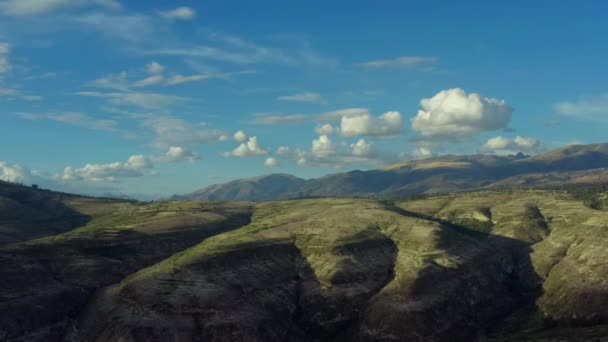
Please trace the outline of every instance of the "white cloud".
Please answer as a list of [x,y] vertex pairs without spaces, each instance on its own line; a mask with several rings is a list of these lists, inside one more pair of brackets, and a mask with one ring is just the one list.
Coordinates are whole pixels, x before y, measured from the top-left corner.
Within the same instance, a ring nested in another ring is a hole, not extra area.
[[290,124],[303,122],[308,120],[311,118],[307,115],[301,114],[294,114],[290,115],[257,115],[254,119],[247,122],[251,124],[262,125],[273,125]]
[[0,161],[0,180],[16,183],[31,183],[32,176],[29,170],[25,168],[18,164],[11,165],[4,161]]
[[158,25],[151,16],[140,14],[116,15],[109,15],[105,13],[96,12],[76,16],[68,17],[71,21],[79,25],[80,30],[89,29],[100,33],[109,38],[126,41],[130,43],[139,43],[147,39],[152,40],[158,39],[159,30]]
[[5,0],[0,2],[0,13],[5,15],[16,16],[36,15],[43,14],[63,9],[72,7],[95,6],[117,11],[122,9],[122,5],[117,0]]
[[85,92],[78,92],[77,95],[101,98],[106,100],[111,104],[116,105],[141,107],[147,109],[156,109],[172,105],[189,100],[190,99],[181,96],[158,93],[125,92],[124,93],[114,92],[109,93],[84,91]]
[[331,124],[325,123],[327,124],[320,124],[315,127],[315,132],[319,135],[329,135],[333,134],[334,130],[334,128]]
[[46,114],[37,114],[20,112],[16,114],[25,119],[32,120],[39,120],[43,119],[55,121],[73,125],[89,129],[115,132],[119,132],[120,130],[115,120],[101,119],[97,119],[78,112],[70,112]]
[[289,95],[281,96],[277,97],[277,99],[283,101],[306,102],[324,104],[328,103],[327,102],[320,94],[316,93],[306,92],[308,93],[300,93]]
[[129,88],[128,74],[125,70],[117,74],[110,74],[100,78],[93,80],[89,85],[94,87],[111,89],[118,90],[128,90]]
[[504,100],[483,97],[475,93],[467,94],[461,89],[455,88],[441,91],[431,98],[422,99],[420,103],[422,108],[415,117],[411,119],[412,129],[418,132],[425,138],[460,138],[470,136],[476,133],[506,128],[510,121],[513,110]]
[[142,51],[142,53],[152,55],[164,55],[201,58],[218,61],[239,64],[275,63],[292,66],[307,65],[334,67],[336,63],[335,60],[326,58],[313,51],[308,44],[298,48],[290,49],[288,54],[287,49],[266,46],[248,41],[236,36],[216,33],[208,34],[209,44],[203,45],[165,48],[154,50]]
[[140,80],[133,83],[133,86],[138,87],[142,87],[161,84],[165,82],[165,78],[162,74],[165,69],[165,67],[156,61],[152,61],[146,65],[146,71],[150,76]]
[[371,143],[367,143],[364,139],[360,139],[359,141],[350,145],[352,154],[355,156],[360,156],[362,157],[371,155],[373,151],[373,146]]
[[2,79],[3,74],[4,74],[8,73],[11,69],[12,68],[9,60],[9,55],[11,50],[11,46],[7,43],[0,43],[0,79]]
[[482,147],[483,152],[499,153],[499,154],[524,152],[525,153],[537,153],[542,150],[541,141],[535,138],[516,136],[513,140],[502,136],[498,136],[488,140]]
[[265,161],[264,164],[265,166],[270,167],[274,167],[279,166],[279,162],[276,158],[272,157],[268,157]]
[[338,121],[345,117],[354,117],[366,115],[370,115],[369,109],[363,108],[345,108],[347,109],[342,109],[328,112],[318,115],[316,119],[319,121]]
[[563,102],[557,103],[554,107],[556,112],[561,115],[580,119],[604,122],[608,122],[608,93],[593,97],[582,98],[574,102]]
[[66,167],[62,174],[56,176],[59,180],[66,181],[102,182],[114,182],[122,178],[131,178],[144,176],[144,170],[154,167],[147,157],[140,155],[133,155],[125,162],[117,162],[105,164],[87,164],[81,168],[74,168],[70,166]]
[[433,154],[431,149],[424,147],[419,147],[415,149],[412,156],[424,158],[429,157]]
[[193,162],[201,158],[195,153],[184,148],[180,146],[171,146],[167,152],[159,159],[164,162],[176,163],[174,162],[188,161]]
[[277,148],[277,154],[281,156],[288,157],[291,151],[291,149],[289,147],[285,146],[279,146],[281,147]]
[[389,137],[398,135],[402,133],[402,128],[404,120],[401,114],[395,111],[391,111],[383,114],[376,118],[367,113],[362,115],[354,116],[343,116],[340,125],[340,134],[345,137],[364,136],[368,136]]
[[190,20],[194,19],[196,15],[196,11],[189,7],[181,6],[183,7],[178,7],[172,10],[159,12],[159,15],[163,18],[169,20]]
[[205,124],[195,124],[176,117],[168,116],[148,116],[142,122],[142,126],[151,129],[156,135],[154,141],[154,145],[159,148],[168,149],[172,146],[180,146],[188,148],[217,142],[224,133],[220,130],[208,128]]
[[236,132],[235,132],[233,136],[234,140],[238,141],[239,142],[243,142],[247,140],[248,136],[244,131],[240,130]]
[[229,136],[224,134],[224,135],[219,136],[218,140],[222,142],[229,141],[230,139],[230,137]]
[[[254,74],[256,70],[244,70],[236,72],[209,74],[205,74],[185,75],[175,74],[171,76],[162,75],[166,67],[156,62],[150,62],[145,68],[148,76],[131,84],[128,73],[125,70],[117,74],[110,74],[92,81],[87,85],[95,87],[111,89],[129,92],[132,87],[143,87],[155,85],[162,85],[169,86],[192,82],[200,81],[210,79],[229,79],[236,75]],[[1,57],[1,49],[0,54]]]
[[200,81],[209,79],[214,77],[211,75],[202,75],[204,74],[194,75],[185,76],[177,74],[179,75],[175,75],[168,79],[167,84],[170,85],[176,85],[184,83]]
[[312,141],[312,156],[319,158],[326,158],[336,154],[335,148],[330,138],[326,135],[322,135]]
[[161,84],[165,82],[165,77],[162,75],[158,74],[154,74],[147,77],[143,79],[137,81],[133,83],[133,86],[138,87],[143,87]]
[[26,101],[31,101],[35,102],[36,101],[40,101],[45,98],[41,97],[43,96],[35,95],[26,95],[22,94],[20,98]]
[[140,169],[153,168],[152,164],[148,158],[142,155],[134,155],[130,156],[125,164],[127,166],[136,169]]
[[159,63],[155,61],[153,61],[146,65],[146,69],[148,73],[153,75],[157,74],[161,74],[164,70],[165,69],[164,66]]
[[226,157],[247,157],[265,155],[269,153],[269,150],[265,149],[258,145],[257,137],[250,137],[248,141],[241,144],[231,152],[225,152],[223,155]]
[[377,60],[361,63],[355,64],[358,66],[368,68],[398,67],[417,68],[426,67],[437,62],[438,58],[434,57],[416,56],[403,56],[393,59]]
[[279,147],[276,152],[280,157],[292,160],[301,166],[343,168],[353,164],[362,165],[369,165],[380,166],[395,163],[398,159],[395,153],[379,151],[374,148],[373,144],[369,143],[363,139],[349,145],[338,143],[334,143],[327,135],[322,135],[312,141],[312,147],[310,151],[305,150],[299,147],[292,148],[284,146]]

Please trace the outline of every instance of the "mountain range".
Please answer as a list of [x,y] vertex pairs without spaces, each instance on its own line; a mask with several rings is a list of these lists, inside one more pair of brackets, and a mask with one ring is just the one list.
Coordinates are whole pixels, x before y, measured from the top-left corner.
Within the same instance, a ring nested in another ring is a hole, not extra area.
[[408,161],[396,164],[380,169],[331,174],[320,178],[305,180],[289,174],[276,174],[236,180],[223,184],[218,184],[183,195],[177,195],[172,198],[177,199],[266,201],[315,197],[355,197],[400,198],[420,194],[434,194],[458,191],[510,187],[556,186],[562,184],[587,182],[592,183],[608,181],[608,144],[593,144],[591,145],[571,145],[534,156],[526,156],[522,154],[503,156],[478,154],[474,155],[447,155],[425,159]]

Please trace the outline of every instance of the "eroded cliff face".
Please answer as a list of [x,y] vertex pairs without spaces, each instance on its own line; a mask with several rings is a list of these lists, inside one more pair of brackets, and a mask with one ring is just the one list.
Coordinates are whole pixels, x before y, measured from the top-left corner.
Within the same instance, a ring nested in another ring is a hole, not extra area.
[[471,193],[392,203],[355,199],[318,199],[248,204],[197,202],[168,202],[96,211],[80,204],[94,218],[87,226],[55,237],[14,245],[0,250],[0,270],[9,280],[0,286],[1,306],[15,315],[2,315],[0,328],[9,340],[128,341],[466,341],[490,339],[539,340],[568,336],[567,338],[608,336],[602,325],[608,323],[607,286],[608,267],[603,260],[608,229],[608,212],[590,209],[563,192],[500,191]]

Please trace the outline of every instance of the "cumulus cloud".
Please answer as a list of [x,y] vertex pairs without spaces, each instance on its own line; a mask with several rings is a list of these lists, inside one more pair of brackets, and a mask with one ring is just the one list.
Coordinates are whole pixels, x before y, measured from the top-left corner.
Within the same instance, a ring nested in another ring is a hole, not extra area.
[[412,129],[427,138],[467,137],[479,132],[490,131],[506,128],[510,121],[513,110],[504,100],[483,97],[475,93],[467,94],[464,90],[456,88],[441,91],[431,98],[422,99],[420,103],[422,108],[411,121]]
[[160,159],[160,161],[171,163],[186,161],[193,162],[200,159],[199,155],[183,147],[179,146],[171,146],[168,150]]
[[332,139],[324,134],[313,140],[309,151],[299,147],[291,148],[286,146],[282,146],[277,149],[276,154],[283,158],[292,160],[301,166],[342,168],[352,164],[363,165],[369,165],[380,166],[395,163],[398,159],[396,154],[389,152],[378,151],[374,147],[372,143],[368,143],[365,139],[360,139],[356,142],[349,145],[337,143],[333,143]]
[[113,0],[5,0],[0,2],[0,11],[3,15],[16,16],[39,15],[72,7],[93,6],[100,7],[111,10],[121,10],[122,6],[119,1]]
[[507,138],[502,136],[498,136],[488,140],[482,147],[483,152],[497,153],[499,154],[524,152],[522,153],[537,153],[541,151],[542,147],[541,141],[534,138],[517,136],[513,139]]
[[145,169],[151,169],[153,166],[149,159],[142,155],[133,155],[125,162],[117,162],[105,164],[87,164],[81,168],[76,168],[69,166],[64,169],[63,173],[55,177],[63,181],[107,182],[114,182],[122,178],[128,178],[143,177]]
[[248,136],[243,130],[238,130],[240,131],[235,132],[233,136],[234,140],[238,141],[239,142],[243,142],[247,140]]
[[365,136],[389,137],[398,135],[402,133],[402,128],[404,120],[401,114],[395,111],[391,111],[383,114],[376,118],[368,113],[356,116],[343,116],[340,123],[340,134],[345,137]]
[[320,94],[316,93],[306,92],[308,93],[299,93],[290,95],[286,95],[277,97],[278,100],[283,101],[306,102],[324,104],[328,103],[327,102]]
[[362,157],[368,156],[372,154],[373,152],[373,144],[366,142],[363,138],[358,141],[350,145],[352,155]]
[[0,180],[9,182],[18,183],[30,183],[32,178],[32,174],[28,169],[18,164],[10,164],[4,161],[0,161]]
[[319,135],[330,135],[334,133],[334,127],[330,124],[326,124],[320,124],[315,127],[315,132]]
[[258,144],[257,137],[250,137],[247,142],[242,143],[236,148],[232,151],[222,154],[226,157],[247,157],[265,155],[269,153],[270,151],[262,147]]
[[130,156],[125,164],[127,166],[136,169],[141,169],[152,168],[153,166],[150,160],[146,157],[142,155],[133,155],[131,156]]
[[158,14],[163,18],[169,20],[190,20],[194,19],[196,15],[196,11],[189,7],[182,6],[168,11],[162,11]]
[[284,157],[288,157],[290,154],[291,150],[289,147],[285,146],[279,146],[281,147],[277,148],[277,154]]
[[593,97],[582,98],[576,101],[570,102],[567,101],[558,103],[554,106],[556,112],[561,115],[580,119],[605,122],[608,122],[608,94],[604,94]]
[[159,74],[163,72],[165,68],[164,67],[164,66],[159,63],[155,61],[153,61],[146,65],[146,69],[149,74]]
[[279,166],[279,162],[276,158],[272,157],[268,157],[265,161],[264,164],[265,166],[270,167],[274,167]]
[[312,152],[313,156],[321,158],[325,158],[333,155],[336,153],[335,148],[330,138],[326,135],[322,135],[312,141]]
[[434,57],[416,56],[404,56],[392,59],[377,60],[361,63],[355,64],[360,67],[371,68],[399,67],[415,68],[426,67],[437,62],[438,58]]

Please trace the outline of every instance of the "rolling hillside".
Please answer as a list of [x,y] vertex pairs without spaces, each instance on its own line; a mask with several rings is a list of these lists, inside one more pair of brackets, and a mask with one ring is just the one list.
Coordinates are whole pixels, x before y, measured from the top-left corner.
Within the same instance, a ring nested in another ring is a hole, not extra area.
[[225,184],[216,185],[184,195],[173,197],[177,199],[246,200],[262,201],[314,197],[356,197],[397,198],[419,194],[434,194],[486,188],[524,186],[531,187],[551,184],[550,179],[542,175],[549,174],[560,182],[579,183],[584,181],[597,182],[608,182],[608,144],[597,144],[593,145],[572,145],[531,157],[521,155],[509,156],[476,155],[464,156],[449,155],[401,163],[376,170],[347,172],[330,175],[316,179],[305,180],[289,175],[277,174],[233,181]]
[[604,261],[607,233],[608,211],[591,208],[572,194],[562,191],[501,190],[436,196],[406,201],[379,201],[367,199],[312,199],[257,203],[243,202],[171,201],[146,203],[64,196],[60,203],[88,219],[78,228],[0,247],[0,341],[320,341],[468,341],[488,339],[506,341],[583,341],[608,337],[608,267]]

